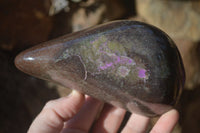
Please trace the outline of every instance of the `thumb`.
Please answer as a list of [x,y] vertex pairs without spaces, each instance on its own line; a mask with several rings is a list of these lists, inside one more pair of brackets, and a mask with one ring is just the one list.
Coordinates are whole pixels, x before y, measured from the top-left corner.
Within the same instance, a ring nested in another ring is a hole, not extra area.
[[84,99],[84,95],[78,92],[73,90],[71,94],[69,96],[50,101],[46,104],[41,112],[35,119],[30,127],[28,131],[28,133],[59,133],[62,129],[65,121],[66,121],[73,117],[79,110],[83,104],[85,100]]

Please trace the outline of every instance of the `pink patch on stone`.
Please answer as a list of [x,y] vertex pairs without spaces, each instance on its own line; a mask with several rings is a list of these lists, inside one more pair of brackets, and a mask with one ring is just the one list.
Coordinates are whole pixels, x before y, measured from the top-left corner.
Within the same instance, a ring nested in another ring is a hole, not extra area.
[[129,62],[130,65],[132,62],[132,60],[130,58],[128,62]]
[[113,66],[113,63],[111,62],[104,65],[105,66],[100,66],[100,69],[103,70],[107,69],[108,68]]
[[146,70],[144,69],[139,69],[138,73],[138,77],[143,78],[147,77],[146,76],[145,72],[146,74]]

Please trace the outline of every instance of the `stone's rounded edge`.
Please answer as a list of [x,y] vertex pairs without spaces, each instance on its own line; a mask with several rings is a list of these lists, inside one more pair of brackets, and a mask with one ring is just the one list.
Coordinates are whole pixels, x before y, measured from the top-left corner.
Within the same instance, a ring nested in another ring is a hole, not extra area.
[[[180,86],[179,90],[177,90],[176,100],[174,104],[174,106],[176,106],[178,102],[179,101],[184,87],[186,80],[186,74],[184,66],[182,57],[177,47],[176,48],[179,60],[179,64],[178,62],[179,66],[179,69],[180,67],[179,72],[180,82]],[[174,43],[176,46],[175,42]]]

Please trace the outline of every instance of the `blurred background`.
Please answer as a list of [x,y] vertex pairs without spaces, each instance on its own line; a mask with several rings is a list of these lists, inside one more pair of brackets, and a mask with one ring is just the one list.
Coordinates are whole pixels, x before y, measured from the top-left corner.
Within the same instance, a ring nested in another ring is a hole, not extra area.
[[[10,132],[21,133],[26,132],[32,121],[48,100],[54,99],[68,94],[70,90],[63,87],[34,78],[23,73],[16,69],[14,65],[14,57],[21,51],[37,44],[57,37],[69,33],[102,23],[118,19],[127,19],[141,21],[157,26],[167,33],[176,43],[183,59],[186,72],[186,83],[179,103],[176,108],[180,111],[180,119],[173,133],[200,133],[200,1],[182,0],[0,0],[0,133],[12,133]],[[152,120],[152,124],[158,119],[156,118]]]

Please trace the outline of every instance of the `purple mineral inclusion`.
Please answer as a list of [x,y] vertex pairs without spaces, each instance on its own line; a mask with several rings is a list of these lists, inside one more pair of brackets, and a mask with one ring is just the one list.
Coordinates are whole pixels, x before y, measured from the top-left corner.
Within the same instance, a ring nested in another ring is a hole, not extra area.
[[145,72],[146,74],[146,70],[144,69],[139,69],[138,73],[138,77],[143,78],[147,77],[146,76]]
[[100,69],[103,70],[107,69],[108,68],[113,66],[113,63],[111,62],[104,65],[105,66],[100,66]]

